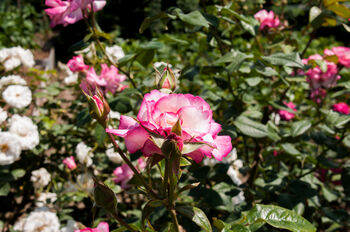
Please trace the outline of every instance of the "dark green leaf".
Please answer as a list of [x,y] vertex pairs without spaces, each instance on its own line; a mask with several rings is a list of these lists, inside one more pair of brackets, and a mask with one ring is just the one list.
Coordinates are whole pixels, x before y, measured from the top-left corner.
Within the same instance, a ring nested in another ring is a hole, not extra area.
[[292,137],[295,137],[303,134],[310,128],[312,124],[308,121],[304,120],[302,121],[294,122],[292,125],[291,129],[291,133]]
[[291,53],[287,54],[281,53],[276,53],[269,56],[262,56],[263,60],[264,60],[274,65],[281,65],[291,67],[299,68],[303,68],[304,66],[298,53]]
[[180,206],[176,207],[176,211],[177,211],[185,216],[190,219],[205,231],[210,232],[212,231],[212,229],[209,221],[207,217],[204,212],[200,209],[195,207],[189,206]]

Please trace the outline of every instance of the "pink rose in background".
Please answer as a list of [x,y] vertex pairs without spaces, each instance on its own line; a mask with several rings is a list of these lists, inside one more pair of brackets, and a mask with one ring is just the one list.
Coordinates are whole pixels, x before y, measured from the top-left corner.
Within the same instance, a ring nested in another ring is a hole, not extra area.
[[77,166],[76,164],[73,156],[72,156],[65,158],[63,161],[63,162],[70,170],[74,170]]
[[45,0],[45,5],[51,8],[45,9],[45,11],[51,19],[50,27],[54,27],[59,24],[66,26],[70,24],[73,24],[79,20],[83,19],[83,11],[87,10],[91,10],[91,3],[93,4],[93,8],[94,12],[101,10],[106,4],[106,0],[69,0],[65,1],[59,0]]
[[110,92],[114,94],[115,92],[119,92],[123,90],[129,86],[122,84],[122,83],[126,78],[126,76],[118,73],[118,68],[112,65],[109,68],[107,64],[102,64],[101,67],[101,74],[97,75],[94,68],[92,66],[86,73],[86,80],[82,81],[81,86],[80,86],[83,90],[87,88],[87,85],[90,85],[92,87],[98,87],[105,93]]
[[[133,153],[141,149],[145,156],[156,154],[162,155],[160,148],[155,145],[151,139],[149,132],[156,134],[165,139],[170,139],[177,142],[180,151],[190,157],[196,162],[200,162],[204,156],[210,157],[214,156],[214,158],[220,161],[229,154],[232,149],[231,138],[228,136],[219,136],[218,134],[221,129],[221,125],[215,122],[212,118],[212,112],[209,105],[201,97],[197,97],[190,94],[170,94],[161,92],[157,90],[154,90],[145,95],[141,107],[137,116],[137,121],[131,117],[127,116],[121,116],[119,127],[118,129],[106,129],[107,132],[124,138],[126,146],[129,152]],[[172,133],[172,128],[179,121],[182,132],[180,136]],[[188,150],[186,144],[196,143],[199,144],[196,149]]]
[[[281,119],[289,121],[290,120],[294,118],[295,116],[295,114],[287,111],[285,110],[279,110],[278,112],[281,118]],[[285,103],[287,102],[284,102],[284,106],[285,104],[286,106],[294,111],[297,111],[296,108],[295,104],[291,102]]]
[[350,114],[350,109],[349,105],[348,105],[345,103],[343,102],[339,102],[341,103],[334,104],[332,107],[333,111],[340,112],[338,113],[345,114]]
[[277,15],[276,17],[273,11],[269,11],[269,12],[264,9],[262,10],[261,10],[254,15],[254,18],[260,22],[260,30],[263,30],[265,27],[270,28],[275,28],[279,26],[280,25],[280,21]]
[[[123,189],[127,189],[131,186],[127,184],[129,180],[131,180],[134,174],[133,172],[127,164],[123,164],[115,169],[113,173],[113,174],[117,177],[113,179],[115,183],[120,183],[120,184]],[[143,158],[139,158],[137,161],[137,163],[136,167],[138,171],[142,171],[145,169],[146,165],[146,163]]]
[[350,49],[349,47],[345,47],[339,46],[338,47],[334,47],[331,49],[326,49],[325,48],[324,53],[326,56],[330,56],[334,55],[338,57],[338,61],[339,63],[347,68],[350,68]]
[[75,56],[71,59],[68,61],[67,65],[69,69],[73,72],[84,71],[88,69],[89,67],[90,66],[86,65],[85,66],[84,59],[80,54],[79,56]]
[[95,228],[85,228],[80,230],[76,230],[73,232],[109,232],[109,226],[107,222],[102,222]]

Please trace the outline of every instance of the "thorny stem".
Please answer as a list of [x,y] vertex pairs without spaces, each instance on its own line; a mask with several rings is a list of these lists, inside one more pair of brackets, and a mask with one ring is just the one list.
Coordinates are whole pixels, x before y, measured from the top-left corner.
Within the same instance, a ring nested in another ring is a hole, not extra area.
[[144,178],[143,177],[134,166],[130,160],[129,160],[116,142],[112,134],[108,133],[107,133],[109,136],[113,144],[113,145],[122,158],[125,162],[131,169],[137,177],[142,183],[143,185],[146,189],[154,198],[158,198],[156,194],[154,192],[146,182]]
[[176,212],[175,209],[171,209],[170,212],[172,219],[172,220],[174,224],[174,228],[176,232],[177,232],[181,231],[179,229],[179,224],[176,216]]
[[315,31],[313,31],[310,35],[309,39],[304,49],[301,54],[301,58],[303,58],[308,48],[311,44],[312,40],[313,41],[315,33]]

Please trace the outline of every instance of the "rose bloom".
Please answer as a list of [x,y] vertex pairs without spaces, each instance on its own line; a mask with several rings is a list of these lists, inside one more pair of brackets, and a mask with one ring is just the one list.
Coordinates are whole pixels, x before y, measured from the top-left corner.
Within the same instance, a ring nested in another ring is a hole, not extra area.
[[350,68],[350,49],[349,47],[345,47],[339,46],[338,47],[334,47],[331,49],[326,49],[325,48],[324,53],[326,56],[330,56],[334,55],[338,57],[338,61],[339,63],[347,68]]
[[106,0],[70,0],[66,1],[58,0],[46,0],[45,5],[51,8],[45,9],[46,14],[47,13],[51,20],[50,27],[54,27],[59,24],[66,26],[70,24],[73,24],[79,20],[83,19],[83,11],[87,10],[91,10],[91,3],[93,4],[93,8],[94,12],[101,10],[106,4]]
[[87,65],[85,65],[84,60],[84,59],[80,54],[79,56],[75,56],[71,59],[68,61],[67,65],[69,69],[73,72],[77,72],[86,70],[90,67]]
[[63,162],[67,167],[68,168],[71,170],[74,170],[77,166],[73,156],[72,156],[65,158],[63,161]]
[[[145,156],[150,156],[154,154],[158,154],[162,155],[161,149],[153,143],[150,136],[150,132],[159,136],[165,139],[171,139],[177,142],[180,152],[190,157],[196,162],[201,162],[204,156],[213,157],[220,161],[229,154],[232,149],[231,140],[229,136],[218,136],[222,126],[212,119],[212,112],[209,105],[200,97],[189,94],[170,94],[161,92],[156,89],[145,95],[141,107],[137,116],[137,121],[131,117],[127,116],[121,116],[119,127],[118,129],[107,129],[106,131],[121,137],[124,137],[126,146],[129,152],[133,153],[141,149]],[[171,132],[173,126],[179,121],[182,131],[181,135],[177,135]]]
[[322,71],[322,70],[319,66],[309,69],[305,74],[307,77],[307,81],[309,82],[311,90],[315,90],[319,88],[328,88],[333,87],[336,83],[336,81],[340,79],[340,76],[336,74],[338,74],[338,69],[336,64],[323,59],[322,55],[316,54],[302,60],[304,64],[309,64],[311,60],[322,60],[326,63],[327,67],[327,68],[326,72]]
[[[113,173],[113,174],[117,177],[113,179],[115,183],[120,183],[120,184],[123,189],[127,189],[131,186],[127,184],[129,180],[131,180],[134,174],[134,173],[131,169],[127,164],[123,164],[115,169]],[[145,168],[146,167],[146,163],[143,158],[139,158],[137,161],[136,169],[139,171],[143,171]]]
[[98,226],[95,228],[85,228],[80,230],[76,230],[73,232],[109,232],[109,226],[107,222],[100,222]]
[[92,67],[87,71],[86,76],[86,80],[82,81],[81,85],[79,86],[87,93],[89,93],[88,88],[88,86],[94,87],[96,86],[100,88],[105,93],[110,92],[114,94],[115,92],[119,92],[123,90],[128,87],[127,85],[123,85],[122,83],[126,78],[126,76],[118,73],[118,68],[112,65],[109,68],[107,64],[102,64],[101,67],[101,74],[97,75],[93,67]]
[[[295,116],[295,114],[285,110],[279,110],[278,112],[281,118],[284,120],[288,121],[294,118]],[[285,104],[286,106],[294,111],[297,111],[295,106],[294,103],[290,102],[286,103],[287,102],[284,102],[284,106]]]
[[280,21],[277,15],[276,17],[273,11],[269,11],[269,12],[264,9],[262,10],[261,10],[254,15],[254,18],[260,22],[260,30],[263,30],[265,27],[270,28],[275,28],[279,26],[280,25]]
[[339,102],[341,103],[334,104],[332,107],[333,111],[340,112],[338,113],[345,114],[350,114],[350,109],[349,105],[348,105],[344,102]]

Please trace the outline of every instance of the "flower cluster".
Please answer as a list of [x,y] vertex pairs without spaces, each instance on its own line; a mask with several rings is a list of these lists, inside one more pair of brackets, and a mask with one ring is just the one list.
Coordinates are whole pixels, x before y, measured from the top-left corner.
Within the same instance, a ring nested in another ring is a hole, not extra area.
[[119,73],[119,69],[112,65],[110,67],[106,64],[101,64],[101,70],[100,75],[97,75],[95,69],[85,64],[83,57],[80,55],[74,57],[68,61],[67,65],[69,69],[73,72],[82,72],[86,75],[86,79],[82,81],[80,86],[84,91],[85,93],[89,93],[89,88],[91,87],[93,88],[98,87],[105,93],[110,92],[114,94],[115,92],[119,92],[123,90],[129,86],[122,84],[122,82],[126,79],[125,75]]
[[87,16],[87,12],[92,10],[95,12],[101,10],[106,4],[106,0],[70,0],[66,1],[58,0],[46,0],[45,3],[46,6],[51,7],[45,10],[51,20],[50,27],[54,27],[59,24],[66,26],[70,24],[73,24]]
[[10,71],[20,66],[21,64],[28,68],[29,68],[33,67],[35,63],[33,55],[30,50],[26,49],[22,49],[24,48],[17,46],[19,47],[5,48],[0,50],[0,62],[4,67],[5,71]]
[[266,28],[276,28],[280,25],[280,21],[278,16],[276,14],[276,17],[273,11],[268,11],[264,9],[262,10],[261,10],[254,15],[254,18],[260,22],[260,30],[262,30]]
[[[0,124],[4,124],[8,130],[0,132],[0,165],[9,165],[16,161],[20,156],[22,150],[31,150],[39,144],[39,134],[37,126],[33,122],[31,118],[17,114],[10,116],[7,111],[0,107]],[[32,102],[32,94],[24,79],[16,75],[5,76],[0,78],[0,90],[4,89],[2,95],[3,100],[11,107],[21,109],[26,107]]]
[[338,59],[338,63],[347,68],[350,68],[350,49],[349,47],[345,47],[339,46],[338,47],[334,47],[331,49],[325,49],[324,52],[325,56],[336,56]]
[[[229,136],[219,136],[218,134],[222,127],[212,119],[212,112],[209,105],[202,98],[194,96],[190,94],[170,94],[161,92],[157,90],[154,90],[145,95],[141,107],[137,116],[137,121],[131,117],[127,116],[121,116],[119,127],[118,129],[107,129],[108,132],[124,138],[126,146],[129,152],[133,153],[141,149],[145,156],[150,156],[154,154],[163,154],[159,146],[157,146],[152,135],[158,136],[164,139],[170,139],[176,141],[179,149],[181,153],[191,157],[194,161],[199,162],[206,156],[221,160],[228,155],[232,148],[231,140]],[[181,134],[176,134],[172,132],[173,127],[179,124],[181,128]]]

